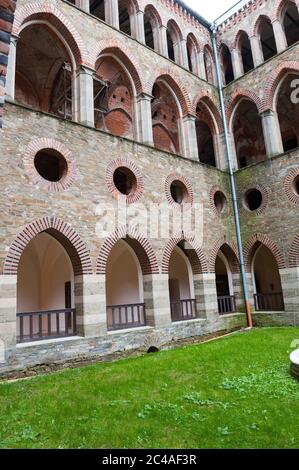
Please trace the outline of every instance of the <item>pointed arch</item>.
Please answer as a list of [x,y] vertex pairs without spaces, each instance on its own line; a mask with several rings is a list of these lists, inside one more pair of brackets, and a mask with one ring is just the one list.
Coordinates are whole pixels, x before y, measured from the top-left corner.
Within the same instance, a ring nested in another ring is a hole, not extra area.
[[256,19],[252,27],[250,36],[258,36],[260,26],[263,21],[268,21],[271,23],[275,18],[274,14],[270,15],[260,14]]
[[107,237],[104,242],[100,250],[99,255],[97,260],[96,271],[97,274],[105,274],[109,255],[112,248],[118,240],[124,239],[129,246],[133,249],[140,263],[143,275],[152,274],[158,274],[159,270],[156,256],[152,247],[147,238],[138,231],[136,227],[132,226],[123,226]]
[[4,264],[3,274],[10,275],[17,275],[20,259],[24,250],[30,241],[38,234],[45,232],[52,236],[64,247],[69,256],[72,263],[75,275],[91,274],[93,273],[91,260],[89,251],[77,232],[66,222],[59,218],[46,216],[25,226],[25,227],[19,234],[10,247]]
[[274,257],[278,265],[278,269],[282,269],[286,268],[286,264],[283,253],[277,244],[266,235],[257,233],[251,236],[246,242],[244,246],[244,254],[245,266],[247,273],[251,272],[252,253],[254,248],[256,244],[261,244],[267,247],[270,251]]
[[238,249],[236,245],[233,241],[228,242],[226,236],[222,237],[215,243],[211,252],[209,264],[210,272],[215,272],[216,259],[218,255],[219,251],[222,251],[226,258],[229,264],[232,273],[239,273],[240,271],[239,260]]
[[291,268],[299,267],[299,234],[297,234],[291,245],[288,255],[288,266]]
[[192,249],[188,249],[188,257],[192,267],[193,274],[199,274],[208,272],[208,263],[205,255],[202,249],[199,245],[195,239],[194,235],[182,232],[169,240],[163,252],[162,261],[162,274],[168,274],[170,258],[175,247],[181,242],[188,242],[191,246]]
[[221,133],[223,130],[223,124],[219,107],[218,103],[215,103],[209,91],[210,90],[200,90],[195,97],[192,104],[192,113],[195,114],[196,112],[197,107],[201,101],[202,102],[203,102],[206,107],[207,108],[216,124],[215,129],[216,133]]
[[278,65],[267,77],[266,85],[265,85],[263,98],[262,101],[262,111],[266,111],[266,110],[275,108],[274,98],[277,90],[279,86],[285,75],[289,73],[295,73],[299,74],[299,61],[285,61]]

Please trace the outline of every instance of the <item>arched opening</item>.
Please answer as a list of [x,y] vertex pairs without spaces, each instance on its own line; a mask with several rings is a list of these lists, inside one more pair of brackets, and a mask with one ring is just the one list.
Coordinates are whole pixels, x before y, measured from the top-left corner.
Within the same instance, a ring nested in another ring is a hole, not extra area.
[[236,151],[239,169],[251,164],[263,161],[266,157],[266,153],[261,120],[256,106],[253,102],[246,99],[242,99],[237,106],[233,118],[232,130],[233,130]]
[[229,48],[224,44],[222,44],[221,49],[220,55],[221,57],[223,75],[224,83],[226,86],[234,80],[234,74],[233,70],[231,54]]
[[103,21],[105,21],[105,0],[90,0],[90,13],[96,17]]
[[155,50],[155,46],[153,29],[152,24],[150,20],[150,18],[145,15],[144,18],[144,24],[145,40],[145,44],[152,49]]
[[130,36],[132,35],[133,31],[131,20],[132,20],[134,13],[134,9],[133,5],[130,0],[119,0],[119,29],[124,33]]
[[135,93],[133,89],[132,82],[124,67],[118,59],[111,55],[103,55],[98,60],[96,66],[96,75],[94,81],[94,100],[95,122],[95,127],[101,129],[114,135],[134,138],[134,114],[134,97]]
[[157,11],[152,5],[147,5],[144,11],[144,19],[145,41],[146,45],[154,50],[159,51],[159,29],[161,25],[161,20]]
[[277,103],[276,105],[284,151],[286,152],[298,147],[299,137],[299,105],[298,100],[291,100],[293,87],[291,83],[295,80],[299,81],[299,76],[294,74],[288,74],[283,80],[277,92]]
[[67,119],[72,119],[73,115],[74,60],[71,56],[66,44],[61,41],[53,28],[46,24],[40,24],[36,23],[28,26],[22,30],[17,44],[16,65],[15,98],[17,102],[43,111],[52,113],[60,117]]
[[180,118],[178,105],[174,95],[167,84],[163,80],[158,80],[154,85],[152,94],[153,98],[151,106],[152,110],[152,120],[154,144],[156,148],[176,154],[180,153],[180,139],[179,135],[180,131],[179,128]]
[[215,268],[216,282],[217,297],[218,305],[218,312],[222,315],[236,312],[236,301],[234,293],[233,284],[232,274],[230,268],[229,263],[224,253],[220,250],[216,258]]
[[198,156],[200,161],[205,164],[216,167],[215,151],[214,149],[213,126],[212,120],[208,110],[203,104],[204,103],[199,103],[196,110],[196,131],[198,150]]
[[168,24],[167,25],[167,39],[168,55],[169,59],[179,64],[181,63],[180,48],[180,41],[181,43],[182,36],[181,32],[178,26],[175,22],[174,20],[169,20]]
[[171,317],[173,322],[193,319],[197,317],[197,308],[194,290],[193,274],[190,262],[184,252],[183,245],[181,246],[177,245],[174,249],[170,258],[169,265],[169,289],[171,312]]
[[209,83],[213,84],[215,83],[214,76],[214,65],[212,52],[210,50],[208,46],[205,46],[204,51],[204,64],[205,68],[206,78]]
[[19,261],[17,280],[17,333],[18,341],[22,342],[73,335],[76,335],[76,319],[74,306],[74,273],[71,261],[64,247],[49,233],[43,232],[34,237],[25,248]]
[[248,72],[254,68],[254,64],[253,59],[251,46],[250,41],[248,36],[246,32],[241,32],[239,39],[239,50],[241,55],[244,73]]
[[187,38],[187,48],[188,66],[189,70],[195,74],[198,74],[197,58],[198,52],[198,46],[196,40],[190,32]]
[[254,285],[254,293],[255,307],[256,311],[284,311],[284,304],[281,281],[278,265],[276,260],[269,248],[260,243],[256,243],[252,251],[252,273]]
[[108,330],[115,330],[145,326],[146,322],[143,289],[143,275],[139,260],[134,251],[126,241],[127,240],[123,239],[117,242],[112,248],[108,258],[106,270],[106,292],[107,314],[107,324]]
[[261,45],[263,56],[265,61],[277,54],[277,49],[276,44],[273,27],[270,20],[267,18],[262,18],[262,19],[259,26],[259,34]]
[[287,45],[290,46],[295,43],[299,41],[299,19],[298,6],[292,1],[287,1],[284,9],[283,18],[283,24],[287,42]]

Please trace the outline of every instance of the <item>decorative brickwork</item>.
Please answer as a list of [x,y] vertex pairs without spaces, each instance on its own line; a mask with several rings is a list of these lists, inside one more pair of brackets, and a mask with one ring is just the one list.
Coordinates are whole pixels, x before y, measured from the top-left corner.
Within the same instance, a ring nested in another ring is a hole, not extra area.
[[289,262],[289,266],[290,268],[299,267],[299,233],[295,238],[293,242],[289,251],[288,262]]
[[267,235],[263,234],[255,234],[250,237],[246,242],[244,246],[244,251],[245,267],[247,272],[250,273],[251,269],[253,250],[256,245],[261,244],[265,245],[269,249],[273,255],[277,263],[279,269],[283,269],[286,268],[286,262],[284,256],[282,252],[276,243],[270,239]]
[[[25,171],[30,180],[36,185],[37,185],[42,189],[48,192],[57,192],[66,190],[72,185],[76,178],[77,173],[75,160],[71,152],[61,143],[53,139],[42,138],[40,139],[35,139],[28,144],[23,155],[23,162]],[[49,181],[43,178],[38,172],[35,167],[35,156],[42,150],[54,150],[63,156],[66,162],[67,166],[66,172],[59,181]]]
[[[245,190],[243,194],[243,203],[241,207],[244,212],[245,210],[248,216],[248,212],[252,212],[255,216],[258,215],[262,214],[267,207],[268,205],[269,198],[269,194],[267,189],[264,185],[258,184],[250,186],[246,189]],[[262,196],[262,201],[260,206],[258,209],[250,211],[249,210],[247,206],[245,198],[246,198],[246,194],[251,190],[256,190],[254,189],[259,190]]]
[[[144,184],[142,176],[140,171],[136,165],[130,160],[123,158],[119,158],[110,162],[106,170],[106,182],[108,189],[115,199],[124,199],[127,205],[132,204],[138,201],[141,197],[143,193],[144,189]],[[120,168],[126,168],[130,170],[134,175],[136,179],[136,183],[132,189],[131,193],[127,195],[122,194],[116,187],[114,181],[114,171]]]
[[287,196],[291,202],[298,206],[299,206],[299,195],[297,192],[295,186],[294,188],[295,181],[299,176],[299,168],[295,168],[290,171],[285,179],[284,184],[284,188]]
[[289,73],[294,73],[299,75],[299,61],[284,61],[276,66],[274,70],[273,69],[267,78],[266,85],[264,91],[262,103],[262,110],[274,109],[277,103],[274,103],[274,99],[277,89],[283,78],[283,77]]
[[[213,186],[210,191],[209,196],[210,204],[211,208],[216,215],[219,216],[223,215],[223,214],[227,215],[228,209],[227,198],[225,193],[222,188],[221,188],[218,186]],[[215,204],[215,200],[214,199],[215,195],[218,191],[219,192],[223,194],[226,199],[226,205],[223,211],[219,211]]]
[[189,180],[184,176],[178,173],[174,172],[167,177],[165,181],[165,185],[164,185],[166,197],[169,204],[176,207],[180,207],[180,203],[179,205],[173,198],[171,192],[171,186],[173,182],[178,181],[182,183],[186,189],[187,190],[183,203],[186,204],[192,205],[193,203],[193,191],[192,186]]
[[209,266],[210,272],[215,272],[216,258],[221,250],[228,262],[232,273],[239,273],[240,271],[239,258],[237,245],[232,241],[227,242],[227,237],[225,236],[219,239],[214,245],[210,255]]
[[108,236],[101,247],[97,262],[96,270],[97,274],[106,274],[106,268],[110,252],[114,245],[120,240],[124,240],[134,251],[139,260],[143,275],[152,274],[159,274],[159,269],[155,253],[151,245],[144,235],[142,235],[134,226],[124,226],[115,231],[114,233]]
[[208,272],[208,264],[207,259],[202,249],[197,242],[194,235],[182,232],[176,236],[170,239],[165,248],[163,252],[162,261],[162,274],[168,274],[169,269],[169,265],[170,259],[174,249],[179,243],[184,242],[188,242],[191,246],[191,250],[190,248],[186,249],[185,253],[188,257],[192,267],[193,274],[199,274]]
[[232,121],[231,120],[232,115],[235,109],[238,104],[242,99],[246,99],[252,102],[256,105],[258,111],[260,114],[264,110],[262,101],[259,97],[253,90],[238,87],[233,90],[233,92],[227,101],[226,106],[226,113],[228,122]]
[[19,262],[23,252],[27,245],[34,237],[40,233],[45,232],[54,237],[66,250],[71,260],[75,275],[88,274],[92,274],[92,266],[89,252],[85,244],[73,228],[67,223],[59,218],[47,216],[27,225],[19,234],[10,247],[4,264],[3,274],[8,275],[17,275]]
[[[202,90],[198,93],[193,101],[192,108],[192,113],[195,114],[198,105],[202,102],[204,103],[211,115],[214,122],[215,133],[219,133],[223,132],[223,124],[219,106],[214,100],[209,89],[205,90]],[[215,125],[216,122],[216,127]]]

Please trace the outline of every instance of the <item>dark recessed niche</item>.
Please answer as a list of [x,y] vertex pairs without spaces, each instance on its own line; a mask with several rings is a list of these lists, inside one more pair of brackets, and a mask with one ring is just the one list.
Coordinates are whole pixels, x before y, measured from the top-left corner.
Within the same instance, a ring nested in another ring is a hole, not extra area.
[[293,181],[293,190],[296,195],[299,196],[299,174]]
[[37,171],[41,177],[48,181],[53,182],[57,182],[61,180],[66,175],[68,168],[67,162],[63,155],[55,150],[51,149],[43,149],[37,153],[34,159],[34,164]]
[[260,190],[259,190],[255,188],[247,191],[245,195],[245,204],[247,209],[251,211],[255,211],[259,209],[261,207],[263,200],[263,196]]
[[127,196],[135,192],[137,185],[137,180],[135,174],[129,169],[125,167],[120,167],[115,170],[113,176],[113,181],[115,186],[120,193]]
[[189,197],[188,191],[185,185],[185,184],[178,180],[176,180],[172,182],[170,187],[170,191],[172,198],[176,203],[181,204],[188,201]]
[[224,193],[220,191],[216,191],[216,192],[214,195],[214,204],[217,211],[220,214],[225,212],[227,205],[227,201],[226,197]]

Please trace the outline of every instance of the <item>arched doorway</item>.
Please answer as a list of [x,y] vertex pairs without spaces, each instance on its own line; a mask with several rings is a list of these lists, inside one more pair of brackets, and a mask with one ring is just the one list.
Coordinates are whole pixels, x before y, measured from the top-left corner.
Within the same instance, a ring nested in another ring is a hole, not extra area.
[[299,80],[299,76],[294,74],[287,74],[282,81],[278,89],[276,106],[279,122],[284,152],[289,151],[298,147],[299,139],[299,105],[296,100],[291,99],[293,87],[292,84],[294,80]]
[[173,322],[193,319],[197,317],[197,307],[194,290],[193,274],[191,264],[183,250],[180,246],[176,246],[171,255],[169,263],[169,289],[171,312],[171,317]]
[[76,335],[76,324],[74,292],[74,273],[71,261],[65,249],[60,242],[48,233],[42,232],[34,237],[25,248],[19,261],[17,279],[17,339],[21,342]]
[[220,250],[216,258],[215,268],[216,282],[217,297],[218,305],[218,311],[220,315],[232,313],[236,312],[236,301],[234,293],[233,281],[232,274],[229,263],[224,253]]
[[139,260],[135,252],[124,239],[120,239],[112,248],[108,258],[106,270],[106,293],[107,315],[107,324],[108,330],[116,330],[146,326],[146,321],[143,288],[143,275]]
[[252,252],[252,272],[254,292],[255,308],[256,311],[284,311],[284,302],[280,275],[277,262],[270,249],[261,243],[256,243]]

